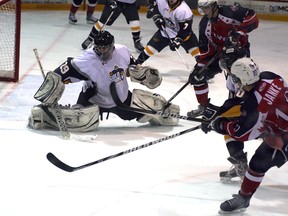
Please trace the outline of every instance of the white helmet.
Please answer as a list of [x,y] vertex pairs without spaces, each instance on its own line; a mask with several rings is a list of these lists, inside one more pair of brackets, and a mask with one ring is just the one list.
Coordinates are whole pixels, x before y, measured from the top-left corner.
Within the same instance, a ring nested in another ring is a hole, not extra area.
[[259,80],[260,71],[258,65],[250,58],[245,57],[237,60],[232,64],[231,71],[232,80],[234,84],[240,84],[243,86],[251,85]]
[[216,8],[218,4],[218,0],[198,0],[198,11],[201,15],[205,15],[203,11],[203,8],[210,7],[211,9],[215,9]]

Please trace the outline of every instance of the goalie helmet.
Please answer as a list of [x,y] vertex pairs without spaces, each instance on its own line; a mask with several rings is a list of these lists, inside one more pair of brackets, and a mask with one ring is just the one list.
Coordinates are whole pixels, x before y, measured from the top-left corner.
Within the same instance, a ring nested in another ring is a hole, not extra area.
[[173,10],[179,6],[181,4],[183,0],[175,0],[177,1],[173,0],[166,0],[168,4],[170,9]]
[[198,11],[201,15],[205,15],[205,12],[204,14],[203,9],[207,8],[211,8],[212,10],[213,11],[218,8],[218,0],[199,0],[198,3]]
[[250,85],[256,83],[260,78],[259,79],[260,74],[260,70],[257,64],[250,58],[245,57],[239,59],[233,63],[231,69],[231,73],[232,83],[237,86],[238,86],[240,90],[243,86],[245,86]]
[[94,40],[94,47],[93,49],[95,53],[99,56],[102,61],[106,62],[111,59],[114,48],[114,42],[115,44],[114,37],[114,36],[107,31],[101,30],[95,35]]

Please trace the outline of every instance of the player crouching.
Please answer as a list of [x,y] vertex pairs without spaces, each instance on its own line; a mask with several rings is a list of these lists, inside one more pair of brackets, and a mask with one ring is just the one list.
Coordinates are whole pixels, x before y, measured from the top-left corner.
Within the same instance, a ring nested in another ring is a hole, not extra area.
[[[148,122],[154,125],[164,125],[173,126],[178,124],[178,119],[169,117],[164,117],[156,115],[146,115],[121,108],[116,105],[110,93],[110,87],[111,83],[115,83],[118,96],[122,103],[126,105],[147,110],[163,111],[166,104],[166,99],[162,96],[146,90],[134,89],[132,93],[129,89],[127,77],[130,77],[131,81],[139,83],[150,89],[158,87],[162,83],[162,78],[157,69],[147,66],[136,65],[134,57],[129,52],[128,47],[114,43],[114,36],[107,31],[101,31],[94,37],[94,46],[86,50],[80,55],[74,58],[67,58],[67,60],[53,71],[48,72],[44,81],[34,96],[41,104],[33,107],[29,119],[28,126],[33,129],[58,129],[61,127],[57,118],[61,117],[66,125],[68,130],[72,132],[85,132],[95,130],[99,125],[99,117],[104,113],[113,113],[125,120],[131,120],[136,119],[139,123],[144,123]],[[57,105],[65,89],[65,84],[80,82],[84,80],[82,89],[78,97],[76,104],[71,107],[67,106],[58,106],[61,109],[55,110],[55,104]],[[179,114],[180,110],[178,105],[172,104],[164,110],[168,113]]]

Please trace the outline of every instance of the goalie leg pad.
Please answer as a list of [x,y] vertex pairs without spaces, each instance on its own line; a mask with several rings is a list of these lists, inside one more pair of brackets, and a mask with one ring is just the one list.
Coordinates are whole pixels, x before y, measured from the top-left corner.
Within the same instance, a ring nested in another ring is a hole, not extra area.
[[149,66],[143,66],[139,64],[136,66],[134,65],[129,67],[129,72],[131,81],[139,83],[143,85],[144,85],[150,89],[153,89],[157,87],[161,84],[162,80],[162,77],[157,69],[153,68]]
[[51,104],[59,101],[63,93],[65,88],[65,84],[62,81],[62,80],[61,76],[54,72],[49,71],[46,76],[42,84],[33,97],[37,100],[43,103],[47,104]]
[[[65,107],[61,107],[61,111],[67,127],[69,132],[86,132],[94,130],[99,126],[99,105],[93,105],[88,107],[70,107],[72,108]],[[51,107],[44,105],[33,106],[28,122],[28,126],[33,129],[42,129],[46,128],[51,129],[59,129],[55,118],[52,113]]]
[[52,112],[50,110],[49,112],[48,106],[42,105],[43,104],[35,106],[34,106],[31,111],[31,114],[28,119],[28,127],[32,128],[33,129],[40,130],[45,128],[50,129],[58,129],[58,125],[54,116]]
[[[151,125],[155,125],[170,126],[176,126],[178,124],[179,120],[180,119],[169,117],[153,116],[154,117],[150,119],[149,122]],[[165,109],[164,113],[169,113],[178,114],[179,116],[180,112],[180,107],[178,105],[172,104],[167,108]]]
[[[133,107],[147,110],[162,111],[164,108],[166,104],[166,99],[162,96],[158,94],[138,89],[134,89],[132,93],[131,107]],[[170,126],[177,125],[179,121],[179,119],[168,117],[163,117],[161,116],[147,114],[137,120],[140,123],[144,123],[148,122],[153,125],[165,125]],[[178,105],[171,104],[168,108],[166,108],[164,112],[178,114],[180,113],[180,109]]]

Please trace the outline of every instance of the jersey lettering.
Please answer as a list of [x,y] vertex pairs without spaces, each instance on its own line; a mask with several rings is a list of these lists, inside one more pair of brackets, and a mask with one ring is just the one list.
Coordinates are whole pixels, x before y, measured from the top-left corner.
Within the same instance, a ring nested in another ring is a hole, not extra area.
[[273,82],[272,84],[268,89],[266,93],[264,95],[263,99],[270,105],[272,105],[275,100],[275,99],[278,95],[281,89],[281,88],[276,85]]
[[280,117],[283,119],[288,122],[288,115],[283,112],[280,110],[276,108],[275,111],[275,113],[278,119]]

